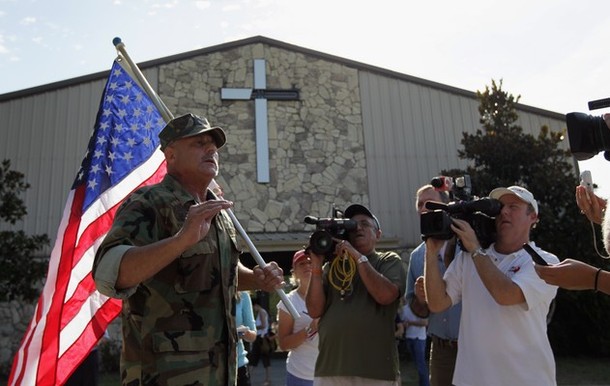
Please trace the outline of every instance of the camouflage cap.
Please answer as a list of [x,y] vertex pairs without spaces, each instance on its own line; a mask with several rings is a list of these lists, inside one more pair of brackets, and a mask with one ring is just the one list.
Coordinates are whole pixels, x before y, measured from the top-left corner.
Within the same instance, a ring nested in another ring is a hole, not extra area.
[[193,136],[208,132],[214,138],[217,148],[221,148],[226,142],[226,136],[224,130],[220,127],[212,127],[207,120],[191,113],[189,113],[173,119],[163,128],[159,134],[160,143],[162,152],[171,142],[179,139]]

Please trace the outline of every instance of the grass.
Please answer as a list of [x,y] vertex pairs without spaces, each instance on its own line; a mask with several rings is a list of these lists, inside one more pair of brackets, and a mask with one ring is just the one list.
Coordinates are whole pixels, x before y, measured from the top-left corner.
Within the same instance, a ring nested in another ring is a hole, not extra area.
[[610,385],[610,358],[556,358],[557,377],[558,385]]
[[[573,386],[577,385],[598,386],[610,386],[610,358],[569,358],[562,357],[555,358],[556,364],[556,377],[558,386]],[[402,382],[403,385],[417,385],[417,374],[413,363],[409,361],[403,361],[401,366]]]
[[[557,385],[562,386],[584,385],[591,386],[610,386],[610,358],[556,358],[557,378]],[[401,362],[402,385],[417,385],[417,375],[413,364],[409,359]],[[119,373],[104,373],[101,377],[100,386],[115,386],[120,384]],[[279,368],[284,365],[282,359],[272,362],[272,368]]]

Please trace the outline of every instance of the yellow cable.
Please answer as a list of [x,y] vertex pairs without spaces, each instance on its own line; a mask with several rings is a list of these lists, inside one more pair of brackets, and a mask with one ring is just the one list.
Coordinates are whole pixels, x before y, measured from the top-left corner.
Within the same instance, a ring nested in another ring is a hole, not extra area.
[[333,259],[330,266],[328,276],[329,282],[334,288],[340,292],[342,297],[352,292],[352,281],[357,269],[356,264],[346,252],[342,256],[338,256]]

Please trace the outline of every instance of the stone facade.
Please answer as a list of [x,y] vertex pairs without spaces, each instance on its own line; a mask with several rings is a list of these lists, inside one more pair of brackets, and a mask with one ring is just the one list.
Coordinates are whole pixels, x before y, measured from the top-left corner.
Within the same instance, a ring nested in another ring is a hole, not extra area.
[[[351,202],[368,204],[366,165],[358,77],[358,71],[348,66],[258,43],[160,66],[159,94],[169,109],[177,115],[191,111],[205,115],[213,125],[220,125],[227,131],[228,141],[220,154],[221,170],[218,180],[225,192],[225,197],[235,202],[235,213],[247,232],[279,232],[304,231],[303,217],[310,214],[319,217],[328,217],[333,204],[342,210]],[[253,88],[253,59],[264,58],[266,63],[267,88],[282,89],[299,89],[300,101],[268,101],[270,171],[270,184],[257,183],[256,166],[256,146],[254,132],[254,101],[221,101],[220,88]]]

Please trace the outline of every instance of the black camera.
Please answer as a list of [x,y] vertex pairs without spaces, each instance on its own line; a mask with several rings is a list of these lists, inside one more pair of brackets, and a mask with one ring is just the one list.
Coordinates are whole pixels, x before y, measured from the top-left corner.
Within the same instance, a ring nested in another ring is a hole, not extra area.
[[605,157],[609,160],[610,142],[610,130],[606,124],[602,117],[588,115],[584,113],[573,112],[566,115],[566,121],[571,152],[576,159],[580,161],[592,158],[600,152],[605,151]]
[[[496,238],[495,216],[500,213],[502,206],[501,202],[497,200],[489,198],[474,199],[470,194],[471,188],[469,176],[464,176],[466,183],[459,187],[456,195],[456,187],[452,184],[450,188],[452,196],[460,196],[464,199],[460,201],[455,201],[448,204],[437,202],[426,202],[426,208],[432,210],[421,215],[420,220],[420,228],[423,241],[429,237],[446,240],[449,239],[455,235],[451,229],[452,219],[460,219],[468,222],[473,229],[482,247],[486,248],[494,242]],[[444,187],[438,190],[446,190],[447,183]]]
[[342,213],[334,208],[332,218],[318,218],[311,216],[306,216],[304,220],[306,224],[311,224],[316,225],[316,231],[310,235],[308,248],[317,255],[321,255],[325,256],[326,260],[333,260],[336,243],[333,238],[345,240],[348,238],[348,232],[357,229],[357,223],[355,220],[344,218]]
[[[566,122],[570,147],[571,152],[576,159],[580,161],[592,158],[600,152],[604,151],[604,157],[610,161],[610,130],[602,117],[589,115],[585,113],[573,112],[566,115]],[[588,102],[588,106],[590,110],[610,107],[610,98],[606,98]]]

